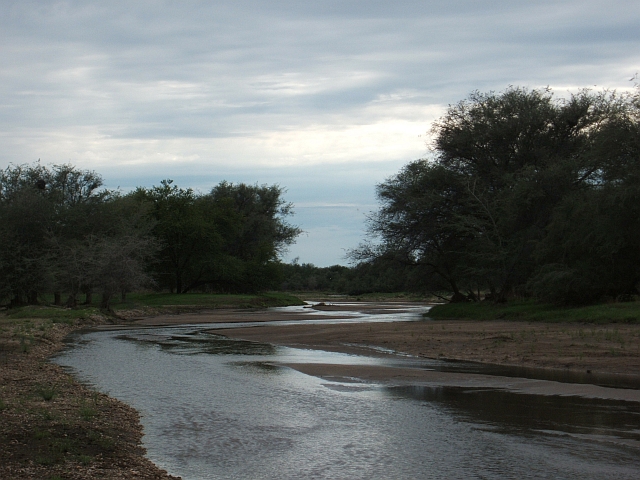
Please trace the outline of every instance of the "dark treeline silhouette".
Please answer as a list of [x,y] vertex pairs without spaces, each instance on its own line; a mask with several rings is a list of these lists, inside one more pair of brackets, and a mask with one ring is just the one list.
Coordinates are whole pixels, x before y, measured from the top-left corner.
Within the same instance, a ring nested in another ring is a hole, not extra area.
[[510,88],[501,93],[474,93],[449,109],[432,127],[432,156],[407,164],[401,171],[376,187],[381,208],[369,218],[369,241],[348,254],[355,266],[318,268],[310,264],[280,264],[279,255],[301,231],[286,222],[292,207],[283,200],[281,187],[221,183],[205,194],[175,186],[171,180],[126,194],[105,190],[98,174],[63,165],[46,168],[39,164],[11,166],[0,172],[0,298],[14,305],[37,302],[39,293],[53,293],[56,303],[77,304],[80,293],[89,301],[96,292],[107,309],[112,296],[145,287],[179,293],[194,291],[253,292],[267,289],[312,290],[357,294],[372,292],[449,292],[452,301],[491,299],[499,303],[518,295],[569,305],[608,299],[633,299],[640,289],[640,90],[627,94],[584,90],[565,99],[555,99],[551,91]]
[[421,271],[420,281],[430,290],[452,292],[452,301],[470,301],[484,293],[498,303],[516,295],[567,304],[586,303],[606,298],[629,299],[638,293],[640,278],[640,94],[582,91],[565,99],[555,100],[551,91],[511,88],[501,93],[475,94],[451,107],[432,128],[432,157],[407,164],[399,173],[376,187],[381,208],[369,220],[370,241],[350,253],[352,258],[366,264],[392,258],[401,269],[412,267]]
[[80,294],[90,304],[95,293],[101,295],[101,307],[107,310],[114,295],[149,287],[179,293],[194,291],[254,292],[276,287],[282,279],[278,257],[282,250],[294,240],[301,230],[285,222],[293,207],[284,201],[281,187],[221,183],[205,194],[179,188],[170,180],[163,181],[159,187],[137,189],[127,195],[104,189],[101,175],[91,171],[81,171],[70,165],[43,166],[37,163],[33,165],[13,165],[0,172],[0,299],[12,305],[35,304],[42,294],[52,294],[56,304],[77,305]]
[[411,266],[407,266],[393,260],[383,258],[379,258],[350,267],[339,265],[327,267],[320,267],[307,263],[300,264],[297,260],[289,264],[282,265],[283,279],[279,289],[286,291],[299,292],[321,292],[351,295],[355,296],[370,293],[386,293],[407,292],[423,294],[429,293],[429,285],[424,282],[424,270]]

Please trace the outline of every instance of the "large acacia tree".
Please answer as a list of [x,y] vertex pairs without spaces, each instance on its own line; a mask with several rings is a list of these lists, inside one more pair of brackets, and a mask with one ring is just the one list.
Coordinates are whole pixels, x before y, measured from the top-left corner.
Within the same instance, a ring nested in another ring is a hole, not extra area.
[[[459,301],[471,287],[490,291],[494,299],[502,301],[515,293],[536,295],[563,301],[594,299],[604,294],[615,295],[632,293],[640,277],[636,234],[640,219],[637,215],[638,163],[640,149],[637,96],[619,96],[614,93],[582,91],[565,99],[555,99],[551,91],[511,88],[502,93],[474,94],[455,105],[433,126],[433,157],[412,162],[376,189],[382,207],[370,220],[370,235],[379,240],[375,246],[359,250],[360,254],[370,258],[393,254],[407,264],[421,265],[436,281],[434,287],[445,285]],[[561,295],[550,295],[552,280],[566,287]],[[596,288],[597,281],[603,277],[609,279]],[[623,276],[625,281],[612,281]]]

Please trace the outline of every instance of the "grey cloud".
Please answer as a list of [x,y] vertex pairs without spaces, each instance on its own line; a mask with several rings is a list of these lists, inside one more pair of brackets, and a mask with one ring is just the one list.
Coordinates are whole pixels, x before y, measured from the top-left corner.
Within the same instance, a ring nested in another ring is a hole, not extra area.
[[[234,162],[245,162],[234,178],[254,179],[253,159],[240,159],[231,151],[218,152],[220,141],[266,143],[280,134],[290,134],[281,144],[304,137],[308,129],[323,128],[330,133],[351,126],[373,125],[389,120],[424,123],[423,133],[432,119],[415,117],[461,99],[473,90],[500,90],[511,84],[533,87],[545,85],[631,87],[627,79],[640,69],[639,4],[628,0],[544,1],[533,2],[457,0],[443,1],[330,0],[312,3],[293,0],[182,1],[67,1],[4,0],[0,22],[0,133],[3,143],[0,165],[50,157],[51,162],[84,162],[84,156],[107,148],[119,156],[104,166],[106,177],[112,165],[132,176],[138,175],[134,155],[151,157],[160,152],[135,150],[135,144],[158,142],[158,150],[174,140],[192,161],[189,168],[197,169],[194,180]],[[302,152],[283,151],[282,156],[304,155],[297,174],[289,175],[284,169],[261,172],[268,178],[282,178],[298,201],[371,204],[373,186],[408,160],[402,152],[413,151],[422,156],[426,149],[407,149],[372,160],[372,153],[352,159],[346,171],[326,175],[314,165],[341,144],[316,139]],[[304,175],[316,177],[322,188],[309,189]],[[370,182],[368,195],[353,180],[354,176]],[[166,162],[153,173],[173,173],[173,167]],[[190,152],[192,142],[202,146]]]

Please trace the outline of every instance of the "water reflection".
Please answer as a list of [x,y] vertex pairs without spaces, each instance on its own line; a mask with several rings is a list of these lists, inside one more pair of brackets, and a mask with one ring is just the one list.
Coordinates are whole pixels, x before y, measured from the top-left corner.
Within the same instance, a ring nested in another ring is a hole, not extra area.
[[498,389],[463,388],[455,387],[401,386],[384,389],[390,396],[412,399],[431,404],[436,403],[465,421],[491,426],[507,432],[515,432],[552,431],[577,434],[610,435],[612,441],[621,438],[640,442],[640,405],[635,402],[614,401],[554,395],[526,395]]
[[170,353],[188,355],[202,354],[223,355],[273,355],[277,349],[274,345],[238,340],[231,340],[222,336],[204,333],[200,331],[193,331],[179,335],[164,335],[145,332],[141,333],[122,334],[115,337],[120,340],[130,341],[143,345],[156,345]]
[[94,332],[81,335],[82,342],[65,352],[55,361],[72,368],[81,379],[140,410],[145,431],[144,444],[152,461],[185,479],[378,478],[496,478],[636,479],[640,470],[640,412],[638,404],[569,397],[516,394],[502,390],[449,387],[390,387],[374,384],[335,382],[308,376],[276,363],[306,362],[396,366],[462,371],[466,365],[409,358],[360,356],[287,348],[233,340],[204,332],[207,327],[161,328],[124,332]]

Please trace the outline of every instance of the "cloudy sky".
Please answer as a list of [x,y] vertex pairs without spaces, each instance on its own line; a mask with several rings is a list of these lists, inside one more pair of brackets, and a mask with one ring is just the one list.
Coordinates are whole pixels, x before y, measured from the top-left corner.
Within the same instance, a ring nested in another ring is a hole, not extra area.
[[290,220],[306,231],[285,257],[319,265],[346,264],[345,253],[364,238],[366,214],[376,208],[375,187],[410,161],[426,156],[429,124],[474,90],[500,91],[511,85],[535,88],[550,86],[559,97],[583,87],[631,90],[640,67],[640,2],[629,0],[528,0],[464,0],[430,1],[327,0],[312,2],[288,0],[148,1],[0,1],[0,167],[40,160],[45,164],[67,163],[101,173],[107,186],[126,191],[138,185],[151,186],[166,178],[204,192],[220,181],[278,184],[287,189],[285,199],[294,203],[296,215]]

